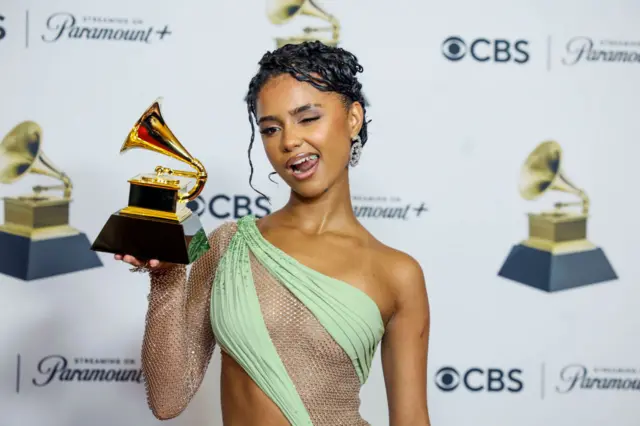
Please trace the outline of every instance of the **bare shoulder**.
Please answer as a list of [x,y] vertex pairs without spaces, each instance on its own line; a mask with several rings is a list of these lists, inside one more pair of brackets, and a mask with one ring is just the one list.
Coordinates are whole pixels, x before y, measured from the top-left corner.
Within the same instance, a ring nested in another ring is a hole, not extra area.
[[420,306],[420,310],[428,309],[427,293],[425,275],[422,267],[416,258],[407,253],[387,245],[377,240],[372,240],[371,246],[373,254],[372,262],[375,269],[375,273],[386,288],[387,294],[393,298],[393,313],[396,314],[400,310],[409,306]]
[[[423,356],[426,352],[430,323],[430,306],[423,268],[417,259],[407,253],[380,243],[377,248],[378,258],[376,265],[377,273],[384,281],[390,299],[389,302],[392,307],[385,328],[385,335],[383,347],[383,358],[385,362],[387,371],[393,371],[395,367],[391,367],[390,364],[398,365],[403,364],[410,365],[415,360],[411,357]],[[410,377],[415,374],[415,369],[411,367],[411,372],[406,374]],[[408,380],[401,380],[404,387]]]
[[377,275],[383,278],[384,283],[394,296],[396,300],[396,305],[404,300],[415,298],[423,298],[426,294],[426,283],[424,271],[419,261],[409,254],[375,240],[375,243],[371,245],[374,250],[374,264],[376,268]]

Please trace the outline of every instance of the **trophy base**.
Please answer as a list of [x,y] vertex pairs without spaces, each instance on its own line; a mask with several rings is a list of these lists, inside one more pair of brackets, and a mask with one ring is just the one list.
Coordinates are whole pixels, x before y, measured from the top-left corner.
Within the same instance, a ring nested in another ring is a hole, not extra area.
[[498,274],[502,277],[541,290],[551,293],[613,280],[618,278],[602,249],[595,247],[590,249],[573,252],[556,253],[552,251],[531,247],[523,243],[513,247]]
[[33,239],[29,237],[0,229],[0,250],[4,253],[0,257],[0,273],[6,275],[26,281],[56,276],[102,266],[102,263],[96,253],[90,251],[90,242],[84,233],[39,239]]
[[54,197],[37,196],[30,196],[8,197],[4,198],[4,218],[7,226],[13,226],[23,228],[29,232],[33,232],[37,233],[41,230],[53,230],[57,232],[54,228],[68,227],[69,217],[69,209],[71,200]]
[[198,216],[193,213],[181,221],[167,220],[142,216],[138,217],[118,211],[110,216],[107,222],[91,247],[92,250],[116,254],[127,254],[142,260],[156,259],[165,262],[188,265],[196,260],[210,248],[207,236],[204,231]]

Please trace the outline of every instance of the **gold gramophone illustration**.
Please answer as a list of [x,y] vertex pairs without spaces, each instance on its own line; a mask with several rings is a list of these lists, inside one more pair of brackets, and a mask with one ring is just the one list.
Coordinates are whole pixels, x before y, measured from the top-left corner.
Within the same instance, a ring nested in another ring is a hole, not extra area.
[[[283,25],[298,16],[309,16],[318,18],[330,24],[328,27],[304,27],[303,34],[289,37],[275,37],[277,49],[288,44],[297,44],[309,41],[319,41],[326,45],[336,47],[340,41],[340,22],[336,17],[326,12],[321,8],[312,0],[267,0],[267,14],[269,21],[275,25]],[[323,38],[315,35],[322,32],[331,32],[331,38]],[[371,106],[367,98],[363,93],[364,103],[366,107]]]
[[[196,171],[182,171],[160,166],[155,167],[155,173],[139,175],[129,180],[130,186],[128,206],[111,215],[93,244],[92,250],[119,254],[128,254],[142,260],[156,259],[168,262],[189,265],[209,249],[208,240],[197,215],[193,214],[186,204],[197,197],[203,189],[207,180],[207,173],[203,165],[185,149],[166,124],[160,109],[162,98],[158,98],[143,114],[130,131],[120,151],[122,153],[138,148],[155,152],[183,162],[193,167]],[[189,180],[196,180],[191,189],[187,190]]]
[[[72,189],[72,183],[69,177],[57,167],[53,163],[42,151],[42,128],[34,121],[25,121],[14,127],[5,137],[0,144],[0,183],[11,184],[31,174],[45,176],[59,180],[62,184],[47,186],[38,185],[33,187],[33,193],[28,195],[4,198],[4,224],[0,225],[0,273],[27,281],[103,266],[97,255],[90,250],[90,244],[86,235],[68,224]],[[46,194],[54,189],[63,191],[62,197]]]
[[[585,192],[570,181],[562,170],[562,149],[556,141],[545,141],[536,147],[526,160],[521,169],[519,188],[520,195],[527,200],[533,200],[550,191],[558,191],[576,196],[581,201],[556,203],[553,210],[528,214],[529,230],[529,238],[513,247],[498,275],[548,292],[552,292],[618,279],[603,250],[587,239],[587,224],[590,201]],[[572,206],[580,206],[580,211],[568,210]]]
[[[288,44],[297,44],[306,41],[320,41],[327,45],[335,46],[339,43],[340,27],[339,21],[332,15],[324,11],[311,0],[269,0],[267,10],[267,15],[270,21],[276,25],[282,25],[297,16],[304,15],[319,18],[329,23],[330,27],[305,27],[303,30],[304,34],[286,38],[276,38],[276,43],[278,48]],[[315,34],[319,32],[331,32],[331,38],[319,38]]]

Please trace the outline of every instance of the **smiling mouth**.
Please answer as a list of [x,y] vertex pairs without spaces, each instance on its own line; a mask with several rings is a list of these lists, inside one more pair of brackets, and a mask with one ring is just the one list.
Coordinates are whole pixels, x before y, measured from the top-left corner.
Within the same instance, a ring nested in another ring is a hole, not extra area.
[[292,163],[290,167],[294,174],[298,174],[303,173],[311,169],[317,163],[319,156],[316,154],[311,154],[300,159]]
[[292,171],[293,176],[297,179],[305,179],[313,175],[318,166],[319,160],[319,155],[315,154],[308,155],[302,156],[300,158],[292,162],[288,168]]

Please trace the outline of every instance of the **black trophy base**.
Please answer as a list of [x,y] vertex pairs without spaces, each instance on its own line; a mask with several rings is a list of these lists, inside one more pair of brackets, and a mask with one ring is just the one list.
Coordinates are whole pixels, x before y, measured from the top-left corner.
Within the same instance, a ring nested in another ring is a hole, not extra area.
[[116,254],[128,254],[140,260],[156,259],[165,262],[188,265],[197,259],[208,247],[208,242],[197,214],[191,214],[181,222],[160,219],[148,217],[134,217],[117,212],[112,214],[91,247],[92,250]]
[[562,254],[556,254],[536,249],[523,245],[516,245],[512,249],[498,274],[500,276],[550,293],[589,285],[614,280],[618,278],[602,249],[598,248],[586,251]]
[[56,238],[37,240],[0,231],[0,273],[26,281],[41,279],[103,266],[97,254],[90,250],[90,242],[84,233]]

